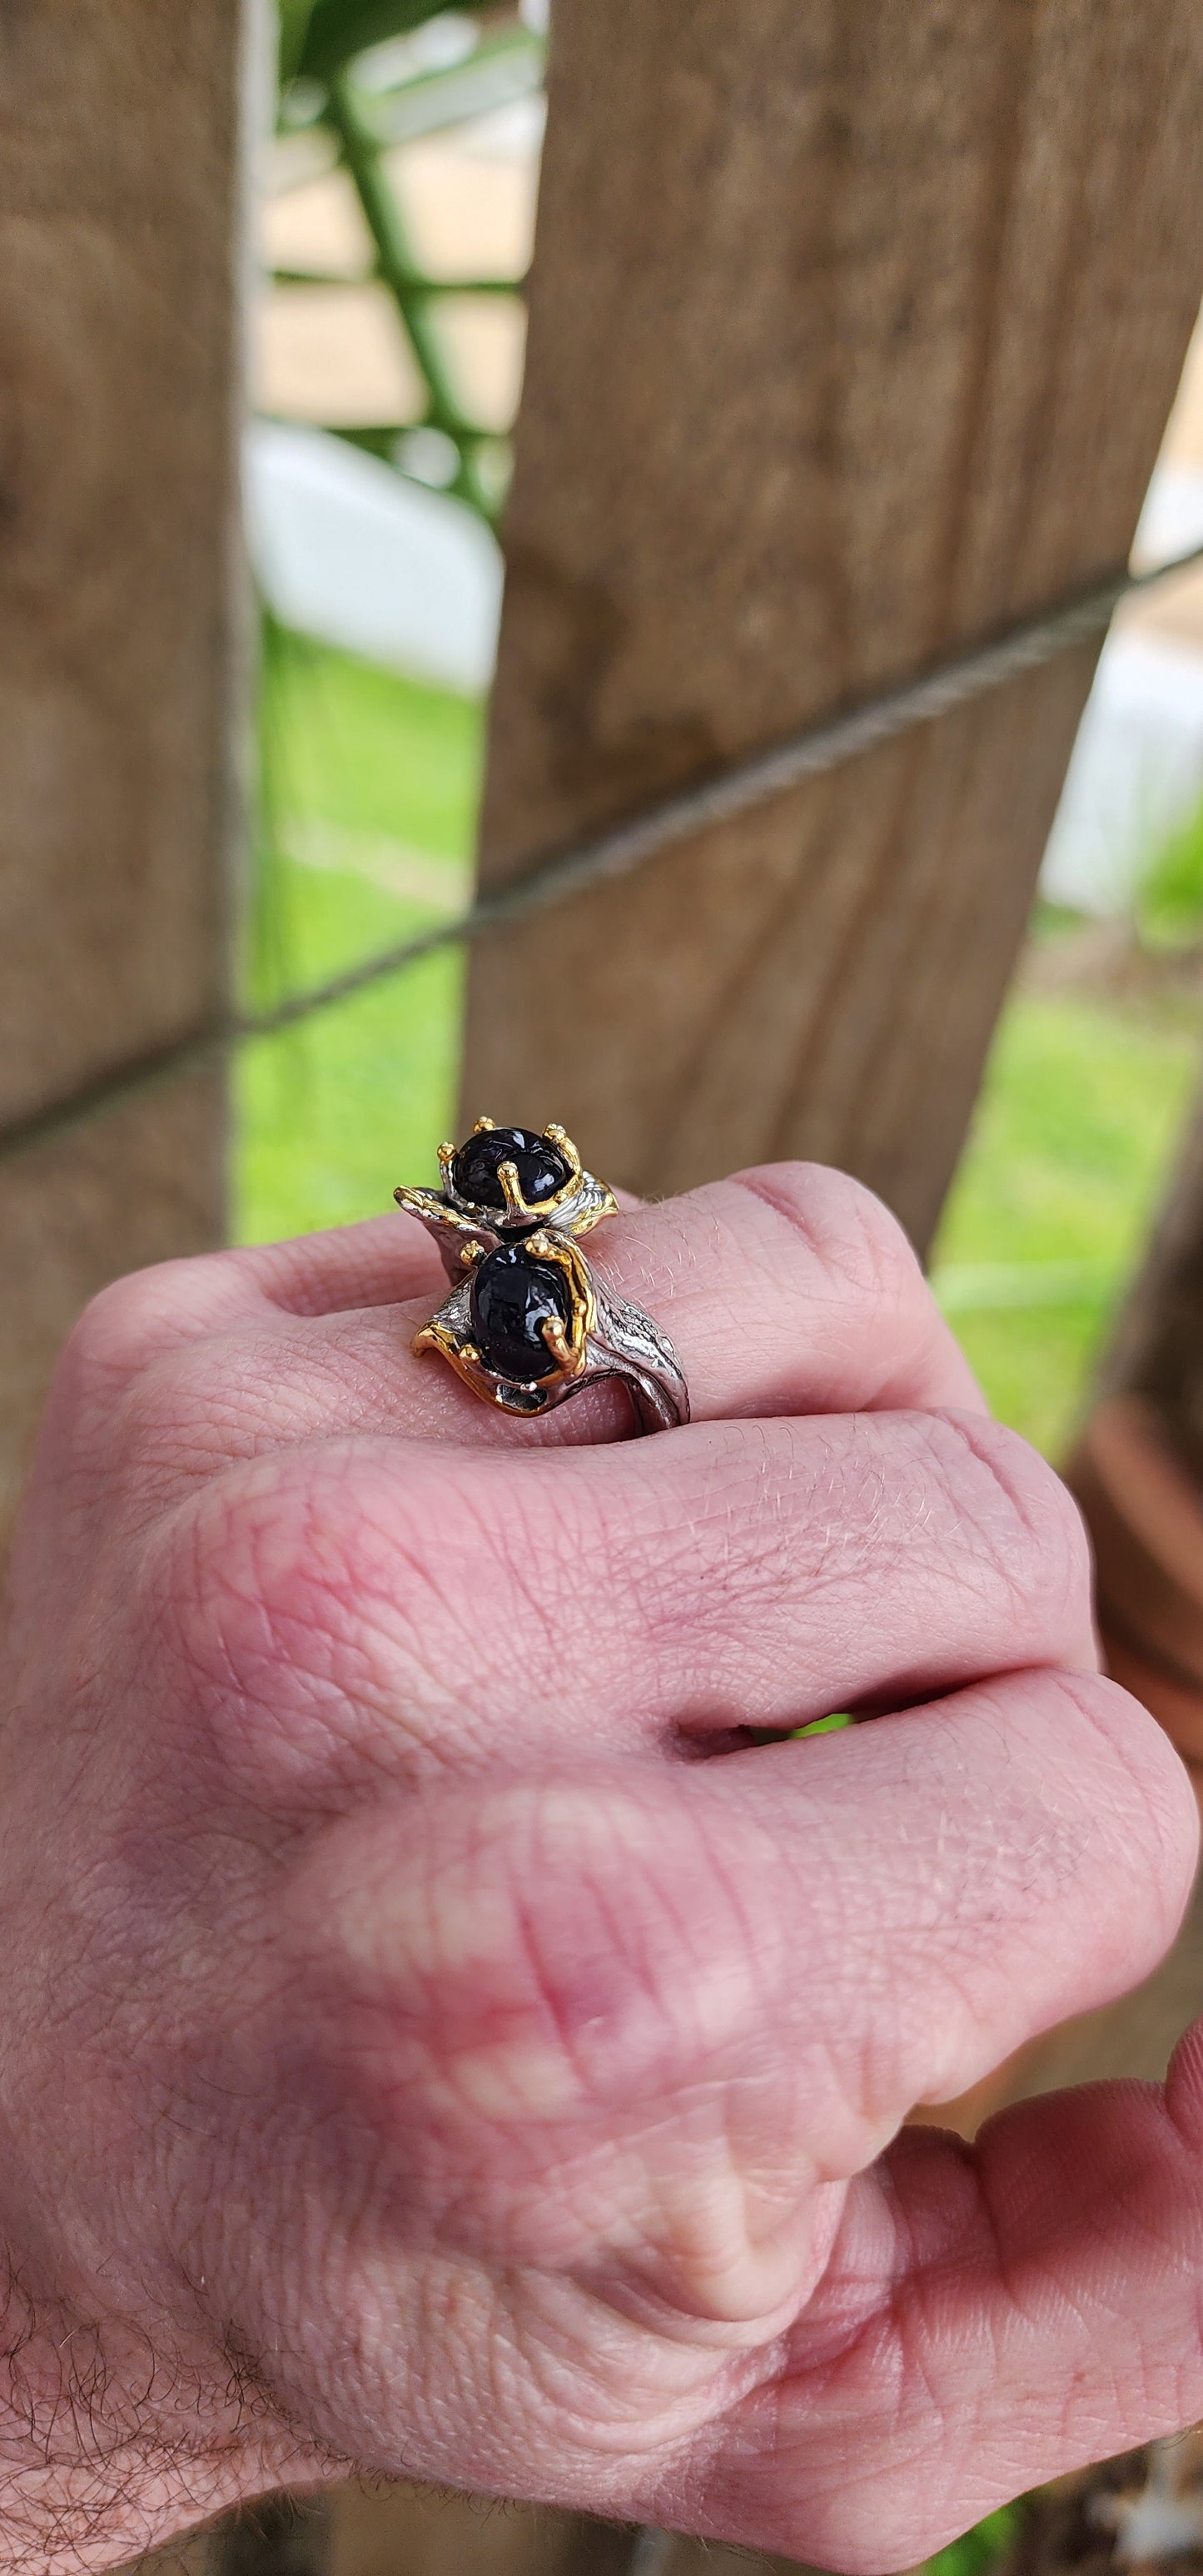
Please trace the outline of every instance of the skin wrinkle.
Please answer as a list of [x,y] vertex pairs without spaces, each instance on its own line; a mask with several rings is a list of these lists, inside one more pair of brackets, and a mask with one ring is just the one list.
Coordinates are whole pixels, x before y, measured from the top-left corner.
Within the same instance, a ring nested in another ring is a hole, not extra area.
[[[1167,1830],[1169,1821],[1164,1807],[1152,1791],[1152,1783],[1142,1769],[1138,1769],[1131,1785],[1132,1791],[1141,1802],[1151,1837],[1155,1837],[1160,1852],[1165,1852],[1167,1868],[1156,1873],[1155,1888],[1165,1889],[1169,1899],[1165,1918],[1167,1943],[1177,1929],[1181,1918],[1173,1902],[1172,1879]],[[1088,1689],[1075,1687],[1075,1675],[1067,1674],[1064,1688],[1088,1728],[1106,1737],[1109,1752],[1114,1750],[1114,1735],[1102,1726],[1102,1707]],[[1115,1782],[1117,1815],[1126,1812],[1128,1804],[1128,1782]],[[1109,1696],[1105,1704],[1113,1724],[1119,1713],[1114,1698]]]
[[[891,1341],[901,1340],[903,1350],[894,1352],[895,1377],[884,1371],[876,1377],[866,1403],[880,1402],[917,1355],[947,1330],[931,1306],[914,1252],[897,1221],[869,1191],[861,1190],[840,1205],[845,1216],[854,1222],[837,1237],[830,1225],[807,1226],[799,1199],[792,1193],[782,1194],[770,1172],[739,1175],[735,1184],[785,1222],[793,1236],[800,1234],[817,1270],[857,1305],[868,1307],[885,1326],[880,1345],[889,1351]],[[966,1392],[973,1385],[966,1370]]]
[[[394,1560],[387,1575],[373,1576],[360,1547],[354,1569],[348,1561],[345,1573],[339,1566],[337,1591],[340,1602],[340,1626],[351,1620],[361,1625],[377,1599],[386,1609],[396,1639],[405,1579],[421,1585],[420,1601],[424,1604],[430,1592],[438,1599],[450,1640],[459,1642],[458,1633],[465,1611],[455,1597],[454,1576],[440,1577],[437,1532],[433,1541],[428,1528],[424,1539],[417,1536],[407,1556],[399,1546],[399,1531],[394,1512],[387,1545]],[[499,1580],[509,1581],[509,1557],[520,1556],[523,1541],[531,1529],[521,1509],[513,1514],[513,1489],[511,1485],[509,1512],[513,1525],[503,1536],[504,1570]],[[474,1565],[488,1564],[492,1553],[492,1528],[488,1516],[468,1519],[476,1543]],[[806,1589],[812,1604],[817,1593],[837,1578],[813,1560],[805,1569]],[[677,1567],[673,1561],[668,1587],[659,1571],[652,1581],[652,1602],[668,1625],[672,1613],[659,1597],[677,1578]],[[758,1549],[755,1581],[772,1593],[779,1583],[770,1561],[766,1567],[765,1551]],[[575,1580],[579,1539],[570,1519],[564,1548],[566,1577],[570,1566]],[[429,1615],[415,1605],[406,1623],[417,1636],[430,1634]],[[626,1569],[620,1557],[616,1564],[608,1546],[604,1580],[625,1580]],[[734,1513],[727,1499],[721,1499],[720,1512],[725,1547],[729,1546]],[[428,1675],[420,1670],[411,1672],[410,1687],[429,1690]],[[886,1564],[900,1563],[907,1550],[901,1539],[886,1558]],[[394,1682],[386,1693],[375,1695],[386,1705],[396,1703],[397,1686]],[[556,1562],[543,1551],[542,1591],[548,1591],[547,1567]],[[864,1539],[855,1542],[858,1549],[872,1548],[876,1534],[870,1526]],[[362,1670],[353,1687],[353,1695],[361,1696],[367,1684],[367,1675]],[[539,1586],[532,1580],[528,1597],[533,1597],[536,1609],[540,1609]],[[713,1582],[708,1587],[708,1616],[713,1617]],[[548,1600],[548,1615],[555,1616],[554,1585]],[[850,1523],[862,1518],[845,1507],[844,1519]],[[336,1522],[339,1516],[335,1500],[326,1517]],[[659,1564],[659,1550],[646,1550],[649,1561]],[[563,1528],[562,1494],[556,1527]],[[714,1469],[714,1490],[719,1490],[718,1468]],[[457,1510],[462,1518],[462,1495],[457,1495]],[[838,1506],[831,1506],[828,1517],[838,1513]],[[853,1544],[851,1534],[844,1543],[849,1550]],[[733,1602],[733,1612],[737,1617],[739,1605]],[[443,1561],[450,1565],[450,1551]],[[390,1651],[397,1651],[391,1637]],[[539,1462],[548,1468],[552,1461]],[[486,1623],[487,1629],[500,1623]],[[909,1571],[913,1582],[913,1562]]]
[[[1036,1569],[1045,1592],[1066,1609],[1088,1589],[1091,1576],[1089,1541],[1081,1515],[1066,1488],[1019,1438],[973,1416],[949,1414],[938,1418],[995,1482],[1006,1513],[1018,1523],[1021,1534],[1021,1568]],[[1087,1656],[1087,1669],[1097,1669],[1097,1652]],[[1016,1597],[1023,1597],[1027,1588],[1016,1580]]]
[[[370,1653],[361,1615],[352,1627],[351,1603],[359,1591],[366,1606],[370,1591],[357,1583],[358,1568],[339,1568],[330,1555],[331,1532],[338,1524],[337,1496],[326,1494],[327,1514],[312,1519],[309,1547],[304,1529],[291,1535],[291,1568],[304,1561],[301,1596],[290,1598],[256,1559],[265,1531],[253,1513],[245,1512],[224,1545],[215,1545],[201,1520],[192,1524],[193,1601],[200,1616],[181,1641],[185,1667],[193,1666],[207,1704],[237,1712],[258,1752],[254,1775],[260,1775],[269,1742],[275,1747],[270,1768],[285,1786],[279,1754],[288,1766],[302,1759],[294,1720],[318,1724],[318,1742],[329,1753],[354,1741],[347,1786],[351,1786],[370,1747],[355,1719],[365,1706],[380,1705],[375,1658]],[[406,1731],[399,1673],[386,1703],[394,1738]],[[427,1575],[425,1552],[415,1552],[408,1568],[416,1582]],[[224,1594],[234,1615],[214,1616],[214,1601]],[[415,1698],[428,1683],[421,1667],[414,1676]],[[169,1559],[164,1588],[170,1599],[174,1577]],[[405,1563],[398,1532],[391,1534],[395,1555]],[[395,1767],[377,1758],[375,1767],[387,1778]],[[223,1726],[218,1746],[230,1750],[229,1729]],[[281,1693],[281,1674],[289,1675],[287,1695]]]
[[[896,2316],[908,2309],[921,2312],[926,2293],[926,2286],[931,2276],[929,2266],[920,2260],[908,2277],[908,2263],[904,2256],[900,2269],[903,2277],[900,2283],[900,2303],[896,2308]],[[958,2380],[962,2398],[962,2415],[970,2411],[970,2391],[962,2370]],[[1089,2333],[1097,2338],[1098,2319],[1091,2308],[1083,2311]],[[1008,2292],[1008,2302],[1013,2312],[1017,2307],[1015,2283]],[[972,2160],[966,2151],[962,2151],[967,2167],[972,2170]],[[993,2130],[1002,2131],[1004,2122],[993,2124]],[[924,2413],[924,2403],[921,2397],[918,2403],[919,2413]],[[992,2268],[987,2257],[982,2269]],[[913,2142],[900,2142],[903,2150]],[[908,2396],[908,2407],[914,2412],[912,2403]],[[1008,2121],[1013,2120],[1014,2115],[1008,2115]],[[988,2130],[986,2137],[994,2133]],[[1087,2456],[1095,2455],[1087,2450]],[[915,2251],[912,2247],[912,2262]],[[935,2277],[938,2284],[938,2271]]]

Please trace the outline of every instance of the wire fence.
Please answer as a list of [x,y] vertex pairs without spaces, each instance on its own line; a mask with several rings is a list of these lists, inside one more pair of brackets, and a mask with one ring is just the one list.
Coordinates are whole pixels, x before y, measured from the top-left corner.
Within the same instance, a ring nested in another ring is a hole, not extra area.
[[832,716],[820,719],[717,773],[709,773],[625,820],[569,847],[520,865],[507,883],[478,897],[470,906],[255,1014],[219,1014],[147,1052],[114,1064],[69,1093],[0,1125],[0,1162],[27,1151],[249,1040],[276,1035],[394,976],[441,949],[474,941],[603,883],[632,874],[675,845],[701,832],[743,817],[800,784],[961,707],[1105,632],[1117,605],[1203,563],[1202,543],[1152,568],[1135,574],[1127,568],[983,642]]

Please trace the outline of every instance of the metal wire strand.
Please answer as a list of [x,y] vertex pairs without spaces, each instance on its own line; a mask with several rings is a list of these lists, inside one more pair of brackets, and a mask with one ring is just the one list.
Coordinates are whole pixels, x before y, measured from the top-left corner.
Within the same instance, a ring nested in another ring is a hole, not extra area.
[[604,882],[630,875],[682,839],[749,813],[801,783],[994,691],[1012,679],[1105,632],[1117,605],[1203,563],[1203,542],[1167,562],[1135,574],[1125,569],[1052,607],[836,715],[811,724],[716,774],[705,775],[626,820],[528,866],[462,911],[257,1014],[218,1016],[152,1050],[116,1063],[71,1093],[0,1125],[0,1162],[179,1074],[193,1070],[243,1040],[280,1033],[406,969],[443,948],[469,942]]

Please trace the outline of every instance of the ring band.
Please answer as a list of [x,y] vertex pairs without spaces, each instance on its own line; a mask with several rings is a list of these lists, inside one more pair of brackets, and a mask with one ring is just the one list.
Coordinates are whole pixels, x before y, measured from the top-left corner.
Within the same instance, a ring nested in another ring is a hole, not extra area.
[[439,1147],[442,1191],[398,1187],[396,1202],[423,1224],[439,1247],[452,1289],[413,1340],[414,1351],[437,1351],[478,1396],[508,1413],[529,1418],[551,1411],[588,1387],[613,1378],[626,1385],[641,1432],[678,1427],[689,1420],[688,1390],[675,1349],[654,1320],[598,1279],[578,1240],[618,1208],[613,1193],[584,1168],[564,1129],[550,1125],[541,1134],[481,1119],[462,1148]]

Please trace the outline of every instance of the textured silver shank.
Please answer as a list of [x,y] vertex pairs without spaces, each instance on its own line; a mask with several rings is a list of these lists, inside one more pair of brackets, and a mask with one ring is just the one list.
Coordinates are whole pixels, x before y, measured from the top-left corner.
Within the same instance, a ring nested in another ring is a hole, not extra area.
[[598,1331],[588,1337],[586,1373],[592,1372],[592,1383],[603,1376],[619,1376],[627,1384],[643,1430],[679,1427],[690,1419],[689,1397],[684,1374],[671,1340],[641,1308],[612,1294],[591,1271],[598,1315]]

